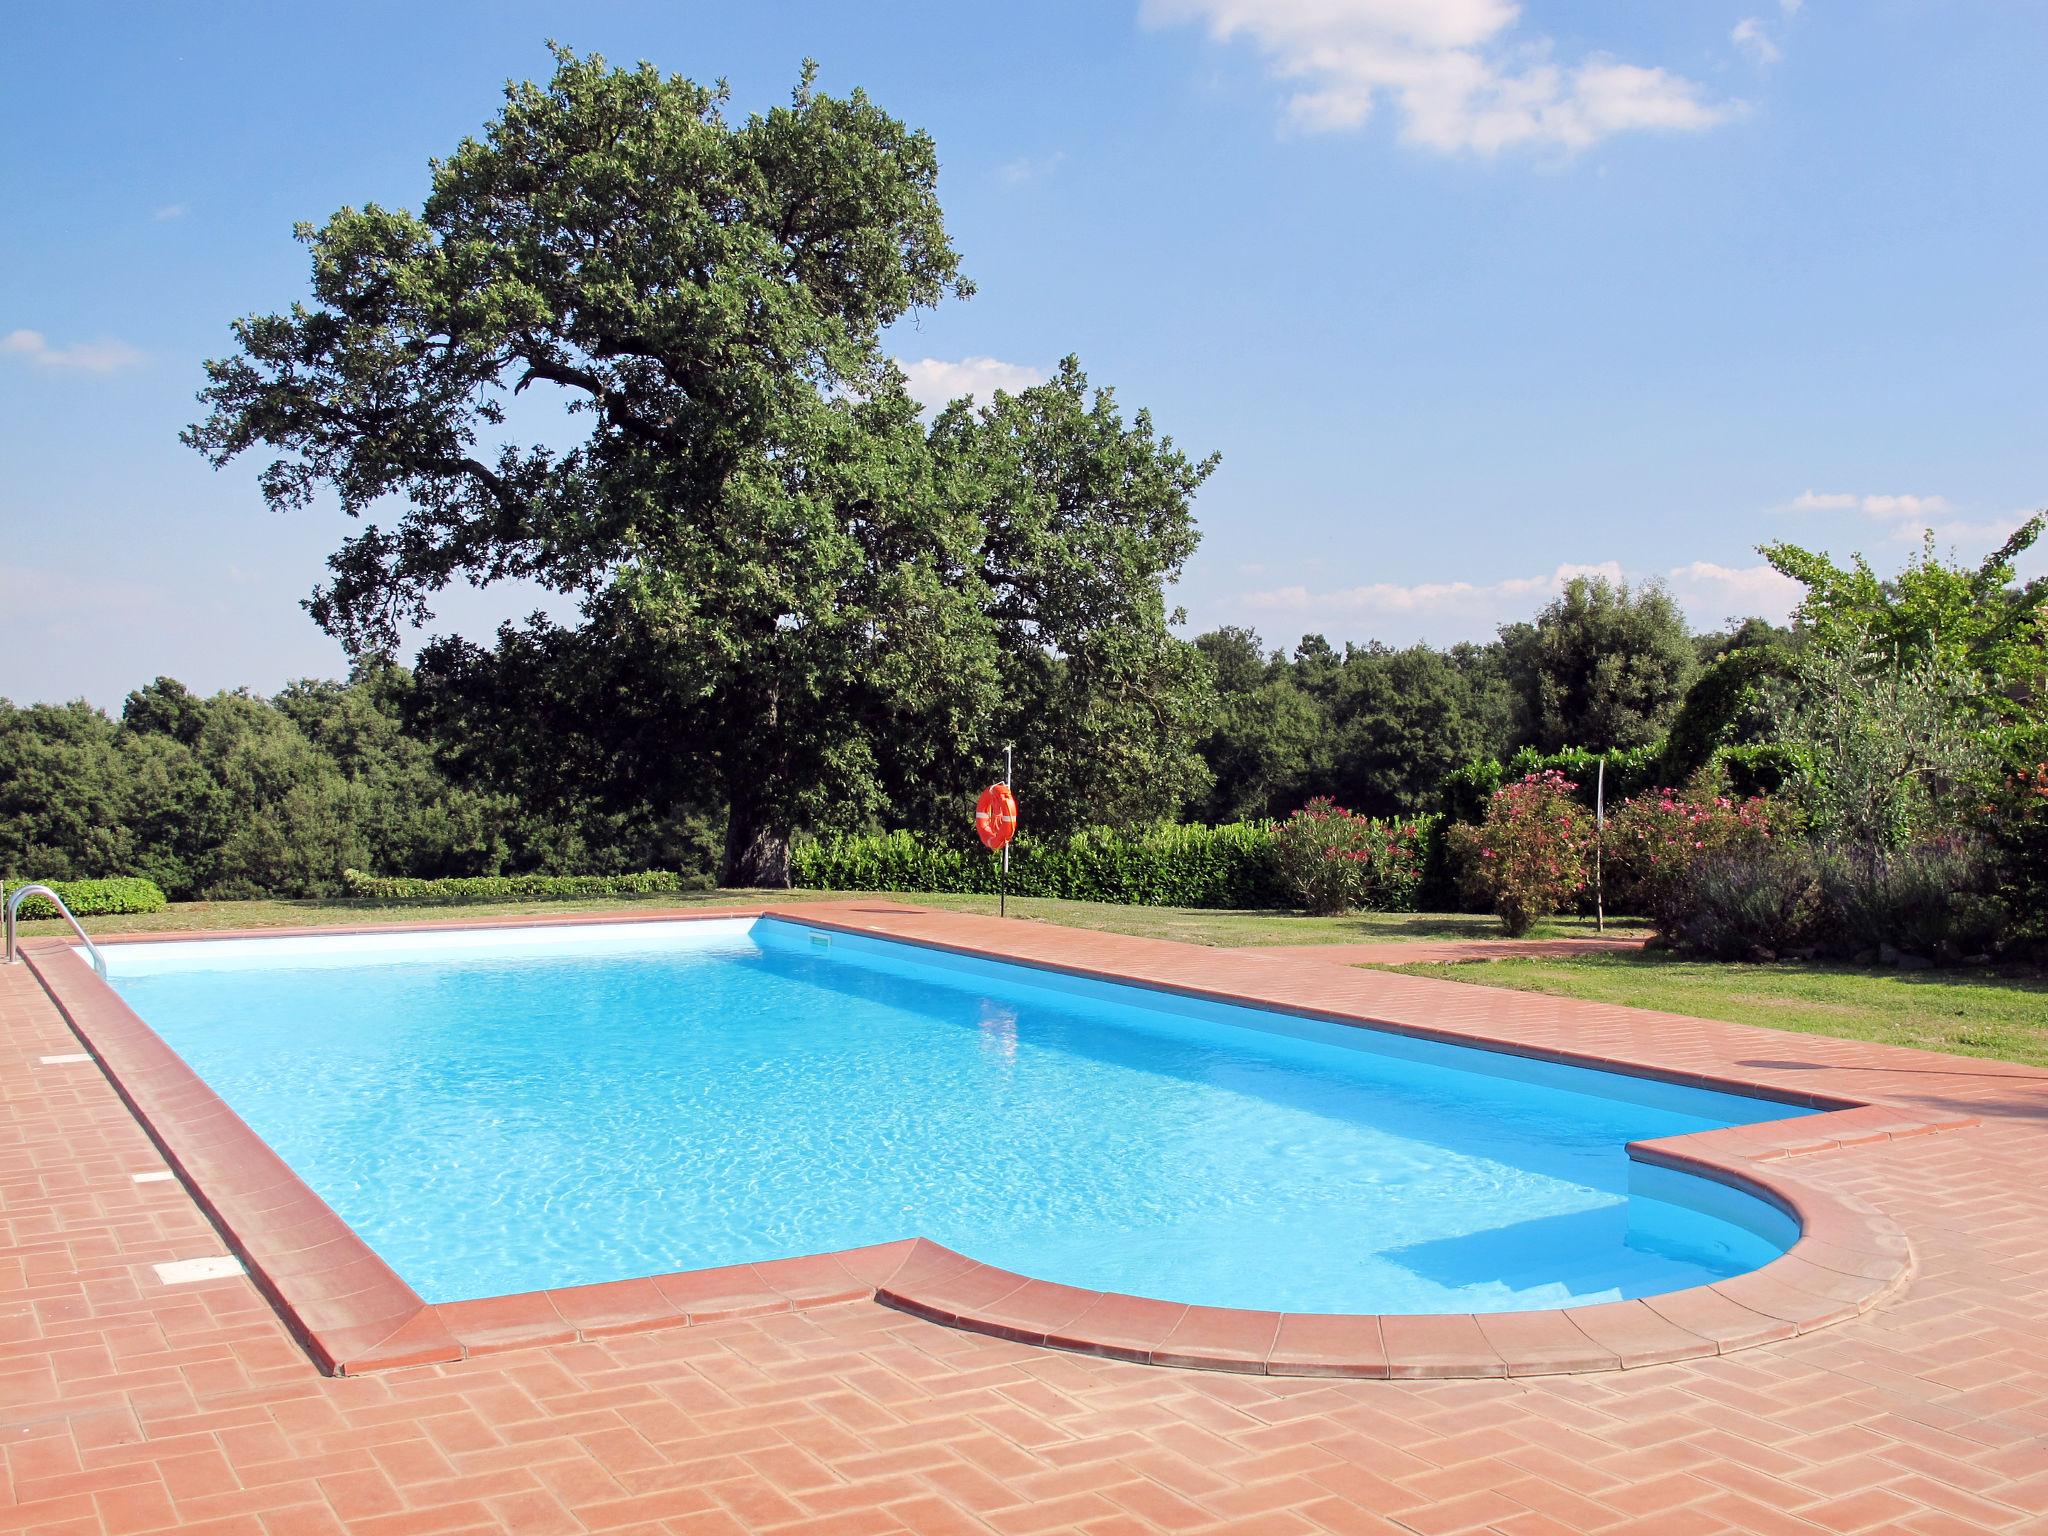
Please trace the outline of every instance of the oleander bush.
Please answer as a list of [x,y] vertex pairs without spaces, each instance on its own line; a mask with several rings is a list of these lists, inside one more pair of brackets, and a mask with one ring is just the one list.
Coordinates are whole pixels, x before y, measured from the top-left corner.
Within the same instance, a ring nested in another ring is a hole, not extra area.
[[1326,796],[1318,796],[1272,830],[1272,846],[1277,876],[1293,903],[1316,915],[1334,915],[1357,908],[1385,911],[1416,911],[1430,863],[1437,818],[1386,820],[1354,814]]
[[1576,797],[1579,785],[1556,769],[1533,772],[1491,794],[1481,824],[1452,826],[1447,834],[1469,897],[1498,916],[1508,936],[1524,935],[1537,920],[1575,905],[1589,886],[1595,837],[1593,819]]
[[1604,847],[1608,899],[1619,909],[1649,915],[1660,924],[1683,888],[1686,873],[1695,862],[1710,854],[1754,850],[1770,841],[1780,816],[1763,797],[1737,798],[1709,774],[1700,775],[1685,789],[1660,788],[1630,798],[1610,819]]
[[1485,757],[1448,773],[1439,784],[1438,797],[1442,811],[1454,822],[1477,823],[1484,818],[1493,795],[1505,786],[1553,771],[1572,783],[1572,795],[1589,810],[1595,806],[1600,762],[1606,761],[1606,803],[1613,805],[1655,787],[1659,765],[1658,748],[1649,746],[1600,754],[1583,748],[1566,748],[1546,754],[1525,746],[1505,760]]
[[671,870],[609,875],[549,875],[541,874],[440,878],[378,877],[350,868],[342,873],[347,894],[355,898],[390,903],[458,904],[484,902],[544,901],[610,896],[668,894],[713,888],[709,875],[683,875]]
[[[164,892],[151,880],[138,877],[33,882],[47,884],[58,893],[72,913],[79,917],[155,913],[168,905]],[[18,915],[24,920],[57,917],[57,908],[42,896],[31,896],[22,903]],[[31,881],[10,879],[3,883],[11,891]]]

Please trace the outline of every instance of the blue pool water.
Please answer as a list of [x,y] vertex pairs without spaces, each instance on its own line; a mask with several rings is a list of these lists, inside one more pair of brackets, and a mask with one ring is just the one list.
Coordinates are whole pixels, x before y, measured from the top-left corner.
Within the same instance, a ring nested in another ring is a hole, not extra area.
[[1464,1312],[1585,1304],[1688,1287],[1765,1264],[1794,1240],[1795,1224],[1773,1207],[1720,1185],[1630,1163],[1627,1141],[1802,1113],[1781,1104],[1488,1053],[761,919],[170,944],[109,948],[113,983],[127,1001],[426,1299],[443,1301],[811,1253],[920,1234],[992,1264],[1055,1281],[1200,1303],[1313,1312]]

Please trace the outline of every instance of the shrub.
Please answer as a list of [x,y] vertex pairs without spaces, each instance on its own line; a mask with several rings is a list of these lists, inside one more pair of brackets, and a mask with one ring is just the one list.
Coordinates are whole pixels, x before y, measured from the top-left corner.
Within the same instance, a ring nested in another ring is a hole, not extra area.
[[1527,746],[1514,753],[1505,764],[1494,758],[1479,759],[1447,774],[1438,786],[1442,812],[1455,822],[1476,823],[1484,818],[1492,796],[1505,785],[1531,776],[1554,772],[1571,782],[1576,799],[1589,810],[1594,806],[1598,788],[1600,763],[1606,761],[1606,801],[1612,805],[1649,789],[1657,783],[1658,755],[1656,748],[1647,747],[1598,753],[1582,748],[1567,748],[1546,754]]
[[1999,948],[2003,915],[1995,896],[1995,867],[1980,847],[1962,838],[1944,838],[1898,849],[1818,847],[1791,840],[1733,846],[1695,858],[1658,915],[1659,927],[1674,948],[1716,959],[1769,959],[1793,952],[1872,958],[1897,956],[1950,963]]
[[[162,890],[150,879],[134,877],[41,882],[55,890],[76,917],[154,913],[165,908],[168,900]],[[57,908],[44,897],[36,896],[23,901],[18,914],[23,920],[57,917]],[[8,891],[30,882],[10,879],[6,884]]]
[[1272,833],[1273,857],[1279,879],[1294,903],[1317,915],[1334,915],[1360,906],[1373,910],[1414,910],[1429,860],[1433,822],[1384,821],[1351,813],[1326,796],[1318,796],[1296,812]]
[[1499,916],[1509,936],[1525,934],[1535,921],[1571,905],[1587,887],[1594,840],[1592,819],[1574,797],[1579,785],[1556,770],[1546,770],[1504,786],[1490,797],[1482,824],[1452,827],[1449,834],[1469,894]]
[[1689,790],[1659,789],[1630,798],[1610,820],[1604,847],[1606,868],[1613,878],[1609,888],[1615,906],[1651,915],[1660,925],[1690,866],[1705,854],[1754,849],[1772,839],[1773,812],[1768,802],[1758,796],[1742,799],[1714,792],[1717,786],[1703,776]]
[[1788,784],[1807,771],[1810,766],[1798,751],[1776,743],[1755,743],[1723,747],[1713,754],[1708,769],[1725,777],[1732,793],[1739,798],[1777,795]]
[[381,902],[455,904],[481,902],[540,901],[623,895],[667,894],[711,888],[709,876],[685,877],[673,871],[652,871],[614,875],[550,875],[536,874],[428,879],[374,876],[352,869],[344,871],[344,882],[349,896]]
[[1439,784],[1439,800],[1443,813],[1457,824],[1475,824],[1483,819],[1490,799],[1502,786],[1506,776],[1505,769],[1497,758],[1483,758],[1467,764],[1448,773]]
[[1786,786],[1813,830],[1831,842],[1857,848],[1897,848],[1957,829],[1996,770],[1992,744],[1977,726],[1985,699],[1968,670],[1937,658],[1907,658],[1815,645],[1800,654],[1781,725],[1780,741],[1799,755],[1800,768]]
[[1789,653],[1775,644],[1744,645],[1712,662],[1690,687],[1659,750],[1658,773],[1669,782],[1686,781],[1732,744],[1754,740],[1754,733],[1767,733],[1772,723],[1767,698],[1770,684],[1787,676],[1792,668]]
[[2048,762],[2008,778],[1986,808],[1983,819],[1986,840],[1996,860],[1996,879],[2013,928],[2039,936],[2048,931]]
[[1823,937],[1828,946],[1850,954],[1892,948],[1910,956],[1949,962],[1991,951],[2000,941],[2003,915],[1996,899],[1995,867],[1980,846],[1964,837],[1947,837],[1899,848],[1828,849],[1819,860],[1819,878],[1829,932]]
[[[1164,824],[1134,832],[1095,827],[1066,837],[1040,838],[1021,831],[1012,844],[1008,888],[1011,894],[1130,904],[1215,908],[1276,906],[1285,900],[1275,867],[1271,824],[1243,822],[1214,826]],[[999,860],[977,844],[957,844],[907,831],[800,839],[792,848],[792,881],[799,888],[994,894],[998,888]]]
[[1710,852],[1692,861],[1668,897],[1658,922],[1667,941],[1677,950],[1719,960],[1772,959],[1790,949],[1812,946],[1826,935],[1829,924],[1814,850],[1798,841],[1749,844]]

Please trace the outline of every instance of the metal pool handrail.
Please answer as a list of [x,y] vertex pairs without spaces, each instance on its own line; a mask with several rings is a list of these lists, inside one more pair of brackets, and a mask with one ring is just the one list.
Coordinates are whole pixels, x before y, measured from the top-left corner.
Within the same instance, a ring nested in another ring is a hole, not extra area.
[[109,975],[102,955],[58,893],[48,885],[31,883],[16,889],[7,896],[4,921],[5,963],[11,965],[17,961],[17,945],[16,932],[19,908],[28,897],[40,895],[50,901],[69,924],[89,954],[95,970],[104,982]]

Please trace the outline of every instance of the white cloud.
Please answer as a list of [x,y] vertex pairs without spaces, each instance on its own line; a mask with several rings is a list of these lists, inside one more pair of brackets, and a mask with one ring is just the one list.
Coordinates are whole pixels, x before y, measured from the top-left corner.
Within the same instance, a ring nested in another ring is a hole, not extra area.
[[1782,624],[1803,595],[1804,586],[1764,563],[1736,568],[1705,561],[1696,561],[1669,570],[1666,579],[1673,595],[1696,628],[1713,629],[1729,619],[1759,616]]
[[1729,119],[1741,105],[1709,100],[1699,84],[1660,68],[1635,65],[1598,53],[1566,66],[1553,62],[1549,38],[1508,38],[1521,10],[1512,0],[1143,0],[1143,17],[1153,25],[1198,21],[1219,41],[1245,36],[1269,58],[1276,74],[1297,84],[1286,106],[1292,123],[1310,133],[1355,128],[1366,122],[1382,99],[1392,98],[1402,114],[1403,137],[1439,151],[1490,154],[1521,144],[1577,151],[1616,133],[1643,130],[1700,131]]
[[1972,558],[1988,554],[1999,546],[2032,514],[2028,512],[2017,512],[2008,515],[1979,519],[1958,518],[1928,523],[1905,523],[1893,528],[1886,538],[1890,543],[1918,545],[1929,531],[1940,549],[1953,548]]
[[[1326,629],[1345,638],[1424,639],[1437,644],[1488,636],[1501,624],[1531,618],[1575,576],[1593,576],[1618,584],[1641,579],[1615,561],[1594,564],[1560,564],[1550,572],[1481,583],[1460,580],[1411,584],[1377,583],[1323,591],[1292,585],[1241,594],[1235,605],[1268,624],[1277,619]],[[1715,629],[1731,619],[1757,615],[1781,623],[1789,616],[1804,589],[1764,563],[1737,568],[1696,560],[1667,570],[1661,578],[1696,629]]]
[[1610,561],[1595,565],[1562,564],[1546,575],[1512,578],[1484,585],[1463,581],[1413,584],[1374,583],[1320,593],[1298,585],[1246,594],[1242,601],[1249,607],[1267,612],[1345,616],[1445,614],[1469,617],[1531,606],[1531,600],[1553,597],[1574,576],[1598,576],[1617,583],[1624,578],[1619,564]]
[[1808,489],[1789,502],[1789,509],[1795,511],[1859,511],[1869,517],[1880,520],[1910,519],[1941,516],[1955,510],[1947,498],[1938,495],[1891,494],[1823,493]]
[[1748,17],[1738,22],[1730,34],[1731,40],[1738,48],[1748,52],[1757,62],[1765,65],[1777,63],[1782,57],[1781,49],[1760,18]]
[[161,206],[153,210],[152,217],[157,222],[173,221],[184,217],[188,211],[187,205],[180,202]]
[[52,347],[42,333],[28,329],[17,329],[0,338],[0,353],[25,358],[36,366],[108,374],[139,366],[145,361],[145,354],[126,343],[112,339],[75,342],[65,347]]
[[1003,164],[998,171],[999,177],[1008,184],[1019,185],[1049,177],[1066,161],[1066,152],[1062,150],[1039,156],[1020,156]]
[[1015,393],[1044,381],[1045,372],[1030,365],[1005,362],[992,357],[974,356],[955,361],[926,358],[915,361],[898,360],[908,380],[908,392],[924,409],[937,409],[964,395],[974,395],[985,403],[996,390]]

